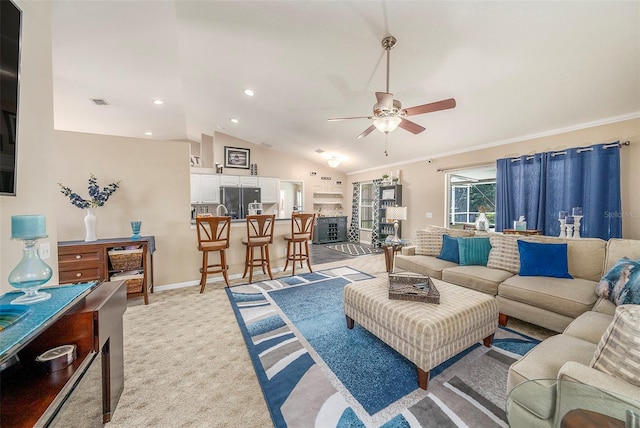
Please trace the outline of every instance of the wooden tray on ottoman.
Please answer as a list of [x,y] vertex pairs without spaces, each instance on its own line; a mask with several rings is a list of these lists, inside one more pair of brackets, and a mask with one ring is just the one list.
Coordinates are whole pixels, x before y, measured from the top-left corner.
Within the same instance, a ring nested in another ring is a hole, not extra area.
[[439,304],[440,302],[440,295],[433,282],[429,276],[409,273],[389,273],[389,299],[416,301]]

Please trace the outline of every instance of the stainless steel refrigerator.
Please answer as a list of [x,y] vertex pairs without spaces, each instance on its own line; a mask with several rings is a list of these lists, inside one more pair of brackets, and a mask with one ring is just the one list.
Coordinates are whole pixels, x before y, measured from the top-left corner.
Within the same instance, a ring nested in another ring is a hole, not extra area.
[[228,187],[222,186],[220,189],[220,202],[228,209],[228,215],[235,219],[244,219],[248,213],[248,204],[255,202],[261,202],[261,189],[254,187]]

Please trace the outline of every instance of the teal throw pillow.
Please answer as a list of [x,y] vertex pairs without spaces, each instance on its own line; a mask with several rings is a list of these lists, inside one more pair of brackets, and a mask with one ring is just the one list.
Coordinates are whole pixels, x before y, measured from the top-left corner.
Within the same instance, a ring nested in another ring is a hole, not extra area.
[[520,258],[520,276],[538,276],[573,279],[568,270],[568,248],[566,243],[540,243],[518,240],[518,247]]
[[440,254],[437,258],[455,263],[459,263],[459,252],[458,243],[457,239],[445,234],[442,237],[443,240]]
[[491,249],[490,239],[487,237],[471,237],[467,238],[457,238],[459,253],[459,263],[461,266],[474,265],[486,266],[488,261],[489,253]]
[[640,304],[640,261],[631,260],[627,258],[623,258],[618,261],[602,278],[596,288],[596,294],[601,297],[610,300],[616,305],[631,304]]

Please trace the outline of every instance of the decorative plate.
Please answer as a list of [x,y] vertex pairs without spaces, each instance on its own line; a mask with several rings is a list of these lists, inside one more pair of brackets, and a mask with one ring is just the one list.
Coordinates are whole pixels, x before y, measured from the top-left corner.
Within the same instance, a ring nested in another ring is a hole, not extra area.
[[0,332],[7,329],[29,315],[33,312],[33,308],[25,305],[0,305]]

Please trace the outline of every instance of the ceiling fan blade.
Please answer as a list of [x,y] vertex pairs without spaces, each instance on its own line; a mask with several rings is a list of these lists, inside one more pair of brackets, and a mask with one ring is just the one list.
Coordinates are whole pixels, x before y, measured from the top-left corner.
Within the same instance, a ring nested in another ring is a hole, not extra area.
[[456,106],[456,101],[452,98],[432,103],[417,106],[404,109],[402,113],[406,116],[409,116],[421,114],[443,110],[453,108]]
[[373,117],[371,116],[364,116],[360,117],[350,117],[332,118],[328,119],[328,121],[337,121],[355,119],[373,119]]
[[377,100],[377,106],[378,110],[391,110],[393,107],[393,94],[382,92],[377,92],[375,93]]
[[414,134],[417,134],[424,131],[426,128],[423,127],[413,122],[403,118],[399,125],[398,126]]
[[375,130],[376,129],[374,125],[372,125],[369,127],[359,135],[358,134],[357,139],[360,139],[365,137]]

